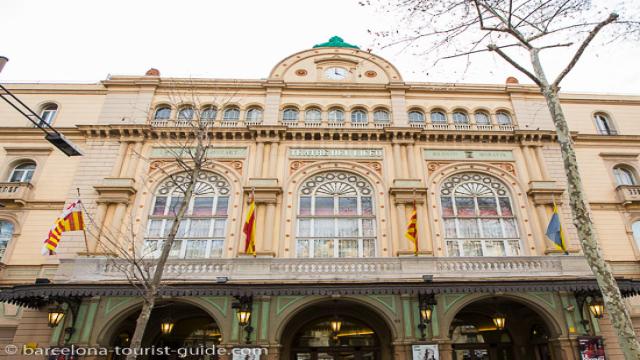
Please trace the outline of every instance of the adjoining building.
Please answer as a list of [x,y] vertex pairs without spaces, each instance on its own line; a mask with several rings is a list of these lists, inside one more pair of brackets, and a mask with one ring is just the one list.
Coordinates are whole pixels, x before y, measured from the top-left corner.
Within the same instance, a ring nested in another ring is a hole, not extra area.
[[[261,347],[269,350],[263,359],[310,360],[375,360],[430,359],[430,348],[413,345],[436,345],[441,359],[579,359],[579,338],[593,351],[602,344],[584,336],[601,336],[608,359],[621,359],[619,344],[606,313],[602,314],[597,284],[583,256],[572,224],[560,151],[545,103],[536,88],[511,78],[501,85],[406,82],[391,62],[336,39],[284,58],[264,80],[164,78],[153,68],[143,76],[112,76],[98,84],[12,84],[9,88],[85,151],[82,158],[67,158],[42,141],[38,132],[4,104],[0,104],[0,177],[0,244],[1,268],[0,342],[33,348],[74,346],[115,348],[128,346],[140,307],[139,289],[128,283],[120,263],[100,251],[105,236],[121,239],[123,248],[153,254],[166,234],[183,176],[172,149],[192,137],[194,122],[207,122],[209,165],[198,181],[211,190],[192,201],[167,268],[162,296],[151,317],[144,346],[184,346]],[[571,129],[601,247],[616,274],[635,323],[640,324],[640,308],[637,300],[640,251],[640,122],[640,96],[562,94],[562,101]],[[87,244],[81,233],[65,234],[55,257],[40,257],[42,242],[64,205],[76,199],[79,194],[87,210]],[[257,204],[257,257],[245,255],[242,228],[252,190]],[[544,235],[556,203],[570,252],[565,256]],[[417,255],[404,233],[415,205],[418,241]],[[247,325],[239,323],[238,311],[250,311]],[[60,313],[66,314],[54,328],[47,327]]]

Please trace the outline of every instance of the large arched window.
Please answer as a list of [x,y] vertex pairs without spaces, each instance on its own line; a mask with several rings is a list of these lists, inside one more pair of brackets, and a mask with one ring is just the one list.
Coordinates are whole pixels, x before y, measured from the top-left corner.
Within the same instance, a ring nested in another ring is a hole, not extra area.
[[422,111],[416,110],[413,110],[409,111],[408,116],[409,123],[414,124],[423,124],[425,120],[424,114]]
[[201,111],[200,115],[200,119],[203,121],[215,121],[215,120],[217,116],[217,109],[213,106],[205,106]]
[[491,121],[490,120],[489,114],[484,111],[476,111],[475,114],[475,121],[477,125],[490,125]]
[[[211,172],[202,172],[198,177],[198,181],[195,187],[194,195],[189,204],[171,251],[170,256],[180,258],[212,258],[221,257],[223,248],[231,189],[229,182],[222,176]],[[163,240],[168,234],[174,217],[184,197],[182,189],[186,188],[190,178],[188,174],[182,173],[167,179],[157,189],[147,227],[144,255],[154,257],[160,254]]]
[[374,118],[374,122],[382,123],[386,123],[390,122],[390,115],[388,110],[381,108],[377,108],[379,109],[375,109],[373,114]]
[[225,108],[223,115],[223,121],[238,121],[240,117],[240,112],[239,108],[235,107],[231,107],[226,109]]
[[178,113],[178,120],[187,120],[185,121],[193,120],[194,114],[194,110],[192,107],[188,106],[180,109]]
[[303,182],[299,194],[296,245],[297,257],[374,257],[376,253],[376,233],[374,203],[374,191],[370,183],[360,176],[352,173],[337,171],[329,171],[314,175]]
[[321,121],[321,113],[320,109],[316,108],[310,108],[305,111],[305,123],[320,123]]
[[356,109],[351,112],[351,123],[356,124],[365,124],[368,122],[367,113],[365,110],[361,109]]
[[338,108],[331,108],[328,113],[328,119],[330,123],[343,123],[344,121],[344,112],[342,109]]
[[23,162],[14,167],[11,174],[9,178],[9,182],[30,182],[32,178],[36,168],[36,164],[31,161],[26,161],[28,162]]
[[629,168],[625,166],[615,166],[613,170],[614,176],[616,180],[617,185],[637,185],[636,178],[633,171]]
[[168,106],[166,106],[162,105],[164,106],[159,106],[156,110],[154,116],[154,120],[159,121],[164,121],[169,119],[171,115],[171,108]]
[[42,108],[40,116],[43,122],[44,122],[48,124],[52,124],[53,121],[58,110],[58,106],[55,104],[47,104],[42,107]]
[[464,173],[451,176],[443,182],[440,192],[441,210],[448,256],[513,256],[520,255],[521,251],[517,222],[509,191],[503,183],[494,177],[479,173]]
[[461,110],[458,110],[452,113],[453,121],[456,124],[467,124],[469,123],[469,119],[466,112],[465,112]]
[[499,125],[512,125],[513,122],[510,114],[504,111],[500,111],[496,113],[496,120]]
[[282,121],[284,122],[293,123],[298,121],[299,111],[295,108],[285,108],[282,114]]
[[258,107],[254,107],[250,108],[246,111],[245,122],[255,124],[262,122],[262,118],[263,114],[262,109]]
[[446,116],[444,112],[440,110],[432,110],[430,114],[430,119],[432,123],[437,124],[446,124],[447,120]]
[[598,113],[594,115],[594,120],[599,134],[606,135],[616,135],[617,133],[615,129],[612,125],[612,123],[607,115],[603,113]]
[[0,261],[4,260],[3,258],[7,247],[13,235],[14,229],[13,223],[9,221],[5,220],[0,220]]
[[640,220],[636,220],[632,225],[632,232],[635,243],[638,249],[640,250]]

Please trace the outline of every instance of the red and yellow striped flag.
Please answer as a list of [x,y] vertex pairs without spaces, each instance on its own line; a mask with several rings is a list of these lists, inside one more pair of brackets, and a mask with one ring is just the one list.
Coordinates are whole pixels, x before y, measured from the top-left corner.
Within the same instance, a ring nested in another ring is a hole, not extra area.
[[252,191],[249,196],[249,207],[245,223],[244,222],[243,232],[246,236],[245,245],[245,254],[251,254],[255,257],[256,256],[255,235],[256,231],[255,196],[254,192]]
[[410,216],[409,221],[405,235],[408,239],[412,242],[414,250],[414,255],[418,256],[418,245],[417,222],[417,210],[415,201],[414,200],[412,212]]
[[61,215],[56,221],[50,231],[47,238],[44,242],[42,250],[42,255],[53,255],[58,245],[63,232],[84,230],[85,226],[81,207],[80,200],[76,200],[67,206],[64,210]]

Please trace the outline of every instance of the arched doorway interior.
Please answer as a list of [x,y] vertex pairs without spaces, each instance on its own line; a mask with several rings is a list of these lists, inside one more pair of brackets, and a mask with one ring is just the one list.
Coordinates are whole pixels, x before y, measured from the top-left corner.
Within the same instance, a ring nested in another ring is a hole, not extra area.
[[[549,331],[541,316],[522,303],[502,298],[488,298],[471,303],[462,309],[454,318],[449,329],[453,352],[453,360],[552,360],[549,344]],[[495,322],[496,314],[501,314],[505,320],[504,328],[500,329]]]
[[284,349],[282,360],[391,360],[391,333],[386,323],[377,313],[366,306],[352,301],[342,300],[330,300],[314,304],[302,310],[290,319],[282,334],[281,342]]
[[[159,348],[168,347],[172,349],[184,348],[199,349],[206,349],[219,344],[221,337],[220,329],[214,319],[202,309],[190,304],[175,302],[158,303],[153,310],[142,341],[142,348]],[[135,328],[136,321],[140,313],[139,310],[132,313],[114,327],[110,337],[110,346],[124,348],[128,347]],[[208,355],[201,351],[195,350],[182,359],[195,360],[210,360],[214,359],[213,355]],[[164,355],[146,355],[138,357],[140,359],[159,360],[172,358]],[[170,332],[162,332],[161,323],[169,323],[173,324]],[[118,360],[126,358],[125,356],[118,357],[112,353],[109,360]]]

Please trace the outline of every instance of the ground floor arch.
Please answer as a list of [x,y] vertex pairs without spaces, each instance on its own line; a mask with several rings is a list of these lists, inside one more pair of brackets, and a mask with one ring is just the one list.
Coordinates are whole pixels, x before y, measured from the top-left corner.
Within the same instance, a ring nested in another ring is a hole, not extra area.
[[[180,358],[194,360],[207,360],[214,359],[213,355],[206,355],[196,349],[204,349],[219,345],[222,339],[221,327],[215,319],[203,309],[193,304],[177,301],[163,301],[156,304],[151,314],[142,343],[144,349],[164,348],[175,349],[194,349],[193,351],[181,350],[185,352],[186,356]],[[140,313],[140,306],[136,309],[128,311],[119,321],[113,323],[105,334],[105,340],[110,348],[128,348],[134,331],[137,319]],[[152,360],[171,359],[173,355],[161,353],[154,353],[150,350],[150,352],[139,358]],[[112,360],[118,360],[127,358],[122,354],[114,352],[107,359]]]
[[502,296],[484,296],[472,301],[468,301],[455,312],[451,312],[447,335],[451,342],[453,360],[550,360],[562,358],[560,354],[554,354],[553,340],[558,338],[561,334],[554,328],[552,323],[526,302],[517,298]]
[[288,321],[281,332],[280,341],[282,348],[281,359],[286,360],[388,360],[393,358],[393,350],[392,346],[393,338],[392,332],[386,320],[375,309],[362,303],[346,299],[330,299],[325,301],[314,302],[296,312]]

